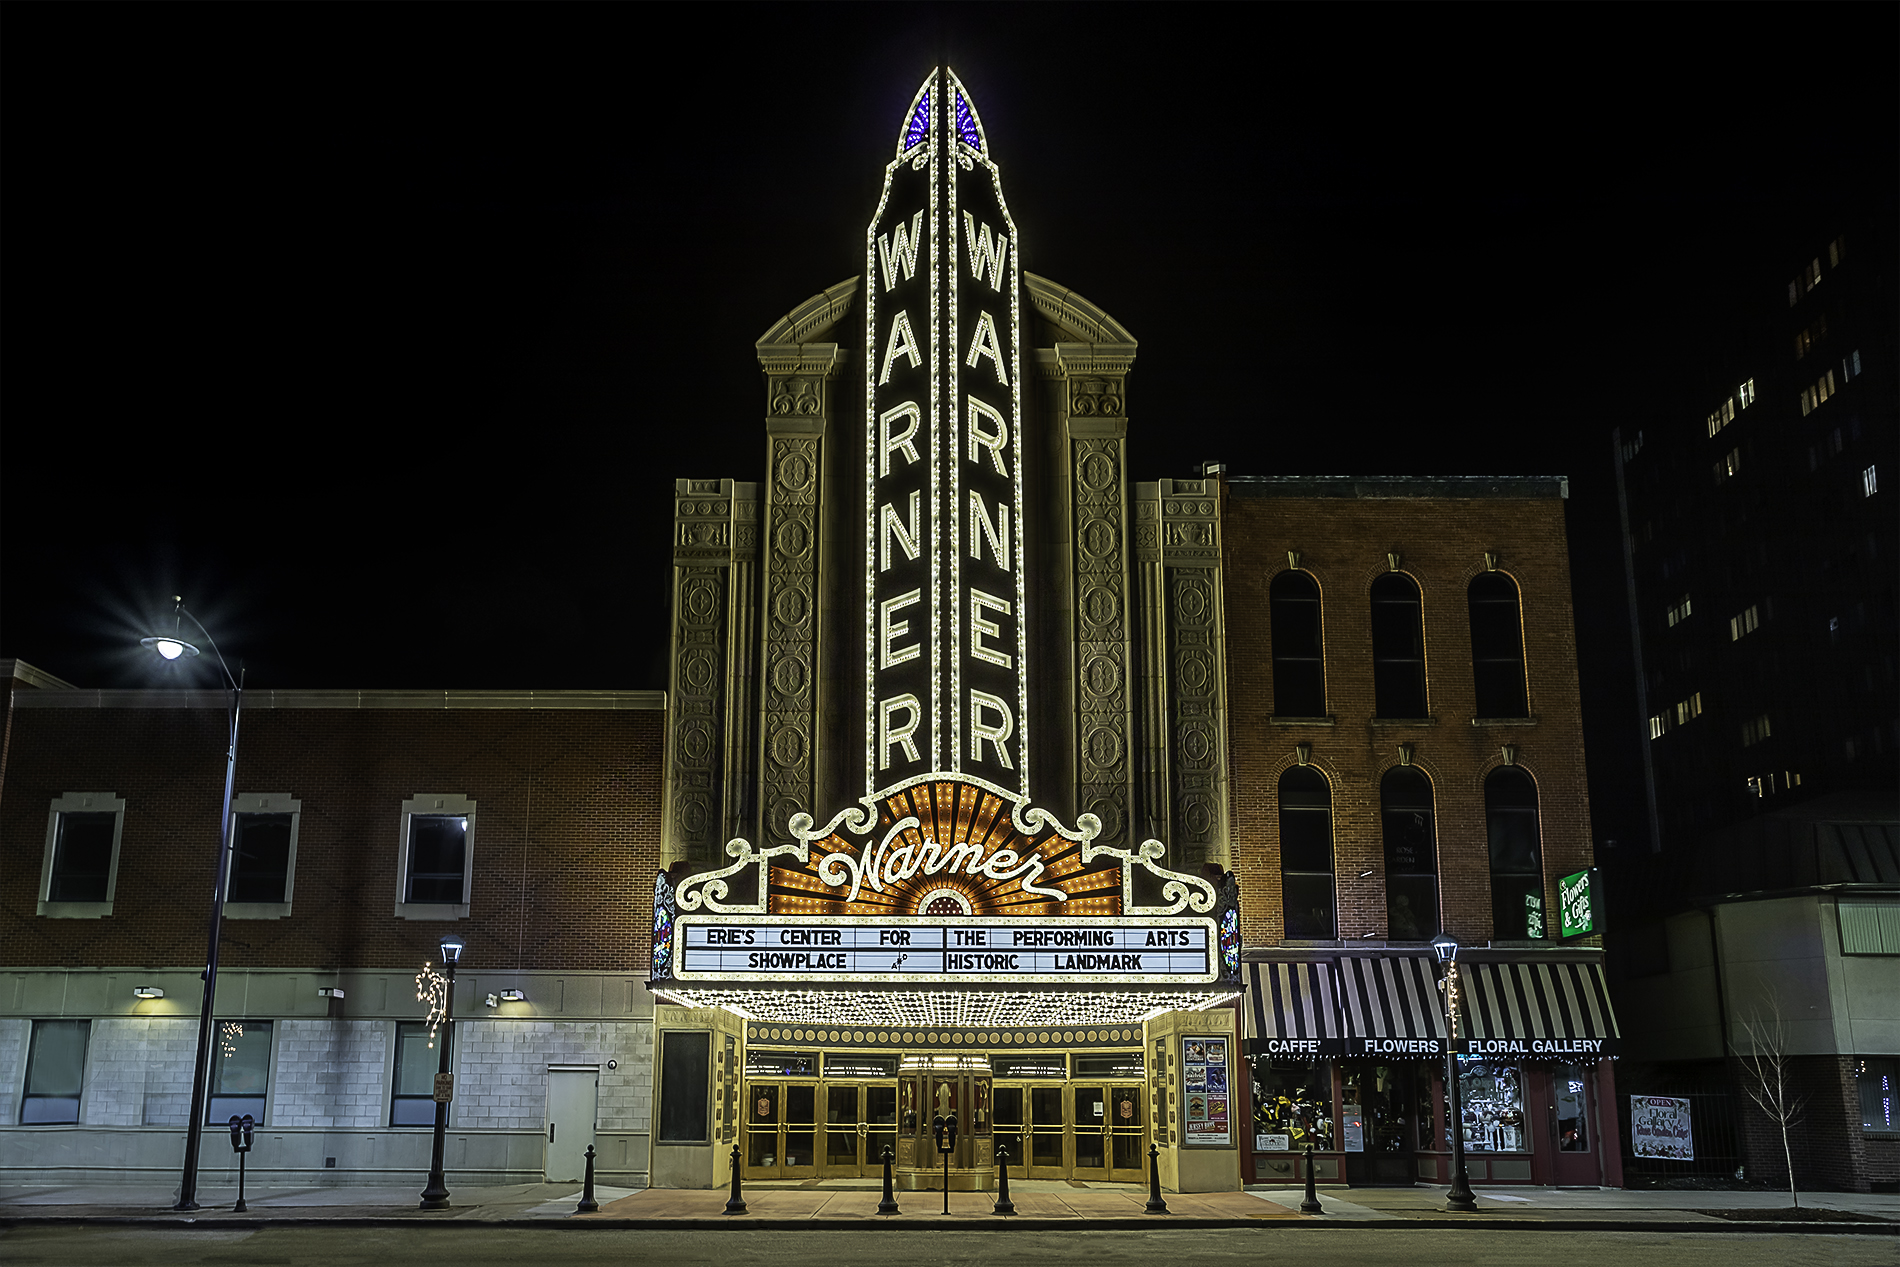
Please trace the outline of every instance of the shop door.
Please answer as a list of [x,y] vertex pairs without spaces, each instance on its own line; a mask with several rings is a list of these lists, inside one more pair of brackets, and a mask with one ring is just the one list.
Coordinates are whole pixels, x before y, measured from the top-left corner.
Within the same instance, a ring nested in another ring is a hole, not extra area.
[[1415,1083],[1411,1066],[1368,1061],[1345,1064],[1342,1080],[1342,1129],[1347,1182],[1359,1186],[1410,1186],[1416,1181],[1414,1142],[1416,1122]]
[[1074,1178],[1119,1182],[1142,1182],[1146,1177],[1146,1121],[1142,1114],[1140,1084],[1116,1085],[1096,1083],[1077,1083],[1072,1088]]
[[1559,1065],[1552,1068],[1548,1117],[1553,1145],[1553,1179],[1558,1186],[1598,1186],[1602,1181],[1590,1072],[1587,1068],[1571,1065]]
[[746,1177],[763,1179],[814,1177],[817,1173],[817,1110],[819,1086],[813,1083],[748,1082],[746,1098]]
[[821,1085],[822,1100],[825,1107],[819,1174],[831,1177],[862,1177],[882,1174],[882,1150],[886,1145],[896,1148],[897,1086],[893,1083],[826,1083]]
[[581,1066],[550,1066],[544,1158],[544,1177],[546,1182],[579,1182],[584,1176],[587,1150],[595,1143],[596,1117],[599,1073],[596,1065]]

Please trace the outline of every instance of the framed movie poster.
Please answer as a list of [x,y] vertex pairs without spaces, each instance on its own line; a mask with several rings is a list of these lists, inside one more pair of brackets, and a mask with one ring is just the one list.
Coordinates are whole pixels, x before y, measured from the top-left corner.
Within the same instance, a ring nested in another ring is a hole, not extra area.
[[1183,1124],[1184,1145],[1190,1147],[1231,1147],[1233,1142],[1230,1060],[1233,1048],[1229,1038],[1222,1036],[1182,1038],[1181,1045]]

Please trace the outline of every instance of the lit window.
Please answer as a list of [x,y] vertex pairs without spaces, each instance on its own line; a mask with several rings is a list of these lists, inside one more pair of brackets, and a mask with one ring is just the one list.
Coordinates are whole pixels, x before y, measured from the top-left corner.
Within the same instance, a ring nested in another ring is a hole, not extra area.
[[1803,330],[1794,335],[1794,340],[1797,360],[1802,359],[1810,348],[1812,341],[1808,330]]
[[1729,619],[1731,641],[1735,641],[1759,627],[1758,605],[1752,605]]
[[1690,595],[1685,594],[1679,603],[1669,608],[1666,613],[1667,625],[1672,628],[1692,614],[1692,607]]
[[1717,459],[1713,465],[1715,482],[1719,484],[1738,473],[1740,465],[1740,454],[1738,448],[1729,451],[1726,455]]
[[1790,281],[1788,288],[1788,297],[1790,306],[1797,306],[1799,299],[1799,284],[1798,279],[1795,281]]
[[428,1025],[420,1022],[399,1022],[397,1027],[390,1125],[395,1126],[433,1126],[437,1114],[433,1092],[435,1075],[439,1072],[441,1052],[436,1043],[450,1044],[454,1026],[440,1028],[432,1034]]
[[1876,466],[1870,465],[1862,473],[1864,496],[1869,498],[1877,492],[1877,473]]
[[433,795],[414,797],[402,803],[398,900],[395,913],[402,918],[431,919],[466,918],[469,913],[476,803],[460,796]]
[[57,918],[97,918],[111,915],[115,892],[125,801],[108,792],[94,793],[70,793],[54,799],[49,810],[37,914]]
[[217,1022],[212,1053],[212,1066],[206,1122],[213,1125],[223,1125],[233,1116],[250,1115],[258,1125],[264,1122],[271,1049],[272,1024],[268,1021],[226,1020]]
[[1743,410],[1753,403],[1756,397],[1756,390],[1754,380],[1750,379],[1738,387],[1737,395],[1740,401]]
[[1864,1134],[1893,1135],[1900,1132],[1900,1062],[1890,1058],[1874,1058],[1856,1061],[1856,1075]]
[[1659,738],[1668,730],[1668,715],[1664,714],[1650,717],[1649,722],[1650,739]]
[[1852,372],[1854,376],[1859,376],[1862,372],[1860,353],[1857,349],[1851,355]]
[[32,1022],[31,1043],[20,1115],[21,1125],[79,1123],[83,1073],[89,1034],[88,1020],[39,1020]]
[[1285,927],[1285,937],[1300,940],[1325,940],[1337,937],[1334,895],[1334,863],[1330,787],[1323,775],[1312,766],[1290,766],[1279,780],[1279,817]]
[[1811,263],[1804,277],[1805,289],[1810,291],[1821,282],[1822,275],[1820,262],[1817,256]]
[[1675,705],[1674,712],[1674,719],[1677,726],[1702,714],[1702,706],[1699,692]]
[[1742,728],[1742,746],[1748,747],[1765,740],[1770,737],[1772,732],[1768,715],[1762,715],[1745,723]]
[[1846,257],[1845,239],[1843,235],[1829,244],[1829,261],[1830,267],[1838,267]]

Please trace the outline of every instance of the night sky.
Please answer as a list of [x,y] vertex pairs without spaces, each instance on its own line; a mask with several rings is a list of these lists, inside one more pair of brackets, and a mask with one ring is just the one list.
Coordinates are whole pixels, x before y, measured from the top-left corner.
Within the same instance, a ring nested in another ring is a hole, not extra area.
[[1639,831],[1636,724],[1609,435],[1613,427],[1700,425],[1710,318],[1773,303],[1798,252],[1833,235],[1845,204],[1894,205],[1896,7],[856,7],[12,6],[5,19],[0,650],[84,686],[170,685],[133,646],[180,592],[258,687],[663,688],[671,480],[678,476],[761,478],[763,394],[752,343],[785,310],[861,268],[863,235],[906,104],[940,56],[955,67],[980,109],[1022,237],[1025,266],[1097,301],[1141,340],[1130,396],[1133,477],[1190,476],[1208,458],[1243,474],[1565,474],[1598,839]]

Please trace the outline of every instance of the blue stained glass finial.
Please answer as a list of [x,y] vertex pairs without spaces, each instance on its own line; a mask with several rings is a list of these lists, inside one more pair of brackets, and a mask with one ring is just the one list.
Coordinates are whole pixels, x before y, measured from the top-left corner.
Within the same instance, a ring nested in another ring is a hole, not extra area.
[[982,143],[971,109],[962,92],[958,90],[955,94],[955,120],[958,137],[973,149],[981,151]]
[[903,149],[907,151],[921,143],[929,133],[929,120],[930,94],[927,90],[921,97],[905,132]]

